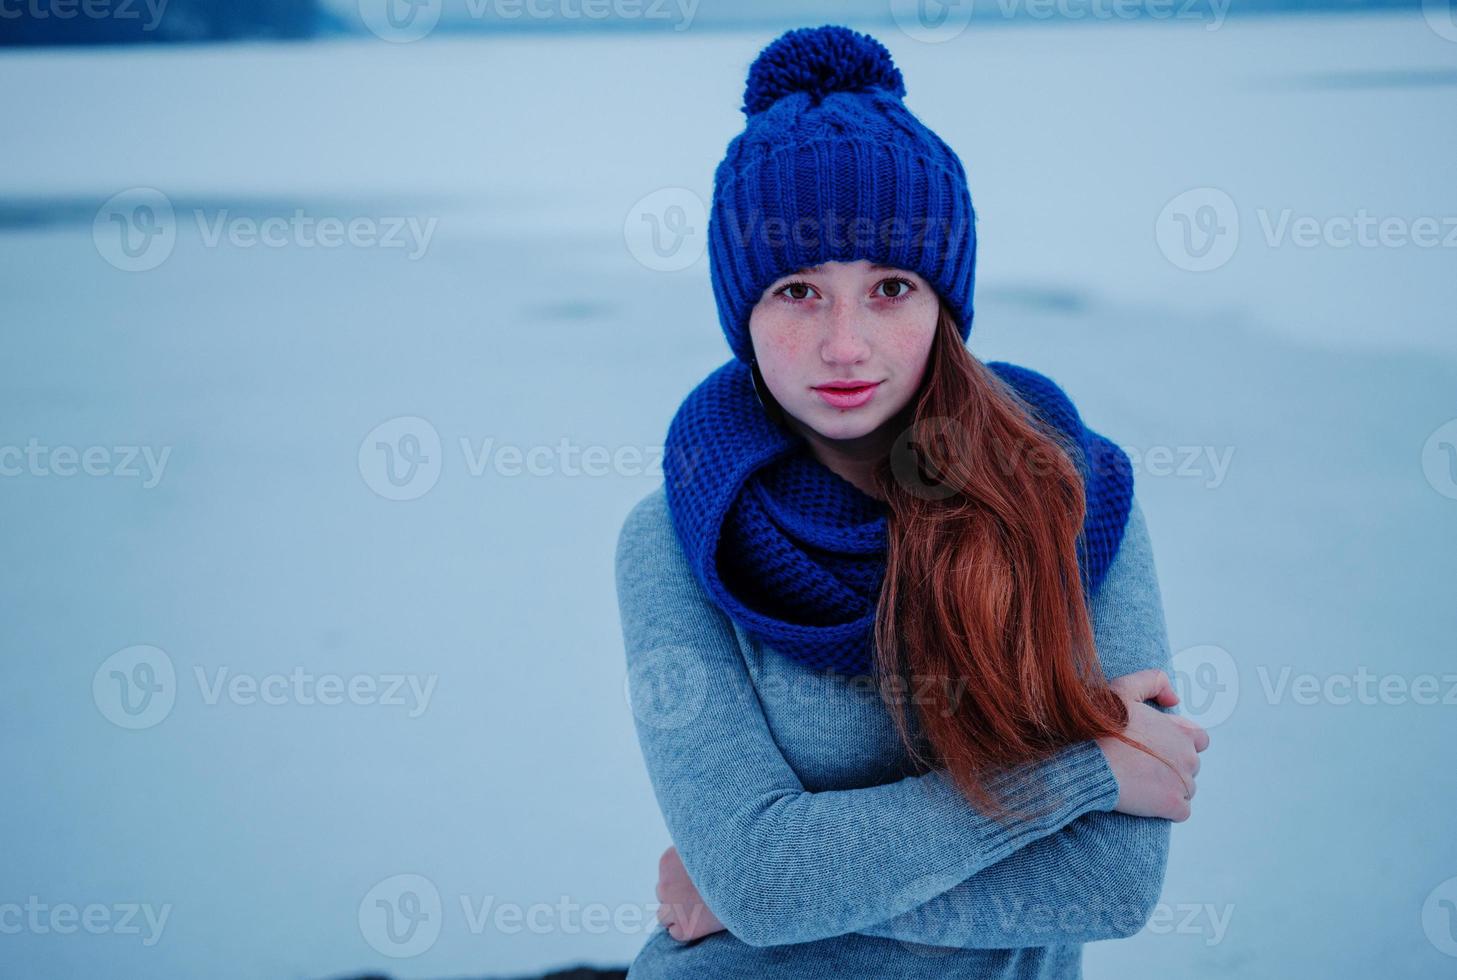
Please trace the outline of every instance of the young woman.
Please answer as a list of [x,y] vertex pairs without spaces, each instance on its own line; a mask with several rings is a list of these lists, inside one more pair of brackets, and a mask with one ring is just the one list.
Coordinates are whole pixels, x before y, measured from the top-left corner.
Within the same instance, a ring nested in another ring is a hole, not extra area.
[[1188,818],[1206,732],[1173,712],[1168,642],[1151,548],[1126,455],[1084,424],[1068,396],[1045,375],[1006,363],[981,363],[968,352],[975,242],[971,203],[960,159],[903,106],[903,80],[880,42],[844,27],[790,30],[765,49],[751,67],[743,106],[749,122],[717,169],[709,232],[710,270],[722,326],[734,356],[690,392],[669,426],[663,485],[632,508],[617,542],[617,582],[635,723],[655,793],[674,843],[659,862],[660,923],[631,966],[628,977],[1079,977],[1083,942],[1135,934],[1150,917],[1162,886],[1171,823]]

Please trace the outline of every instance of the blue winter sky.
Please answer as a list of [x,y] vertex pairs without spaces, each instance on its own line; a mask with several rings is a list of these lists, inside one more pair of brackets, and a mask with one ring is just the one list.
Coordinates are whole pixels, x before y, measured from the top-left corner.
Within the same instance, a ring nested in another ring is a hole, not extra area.
[[[908,105],[962,156],[978,214],[976,356],[1032,365],[1065,386],[1089,423],[1128,450],[1154,545],[1185,710],[1210,730],[1193,820],[1177,826],[1160,911],[1139,936],[1087,947],[1088,977],[1449,977],[1457,967],[1457,768],[1457,602],[1457,21],[1446,3],[1299,13],[1220,5],[1002,2],[961,5],[668,2],[538,5],[522,31],[493,23],[510,5],[454,3],[407,11],[329,2],[328,30],[311,40],[0,48],[0,499],[0,733],[7,765],[0,824],[0,976],[321,977],[371,970],[403,977],[515,975],[578,962],[627,964],[652,926],[657,857],[669,843],[634,736],[612,577],[616,534],[630,506],[657,486],[665,427],[683,395],[730,355],[717,323],[701,233],[714,167],[740,127],[746,66],[782,28],[836,21],[873,32],[905,72]],[[407,892],[423,897],[436,925],[412,945],[389,933],[374,910]]]

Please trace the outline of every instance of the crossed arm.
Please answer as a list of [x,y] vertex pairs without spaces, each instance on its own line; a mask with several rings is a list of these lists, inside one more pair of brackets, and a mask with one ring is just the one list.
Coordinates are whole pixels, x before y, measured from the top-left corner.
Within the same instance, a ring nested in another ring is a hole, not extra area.
[[[1170,822],[1113,813],[1119,785],[1094,742],[1077,743],[1031,769],[1039,789],[1026,803],[1048,812],[1038,819],[1002,824],[975,811],[941,770],[859,790],[806,791],[773,740],[728,621],[702,592],[681,554],[660,492],[641,501],[625,521],[617,549],[617,584],[634,718],[651,783],[682,861],[703,899],[729,931],[751,946],[781,945],[858,932],[938,945],[977,947],[1045,945],[1132,934],[1146,921],[1161,887]],[[1122,547],[1094,602],[1095,633],[1108,677],[1167,663],[1167,643],[1149,554],[1137,560],[1143,518],[1135,507]],[[1049,919],[1044,905],[1057,912],[1072,907],[1090,914]],[[1099,631],[1098,603],[1107,619]]]

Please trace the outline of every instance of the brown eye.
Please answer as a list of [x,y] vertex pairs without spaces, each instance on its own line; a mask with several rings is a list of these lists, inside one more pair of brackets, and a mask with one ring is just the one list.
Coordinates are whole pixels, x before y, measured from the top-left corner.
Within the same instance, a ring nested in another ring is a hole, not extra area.
[[904,297],[913,287],[907,280],[898,278],[883,280],[880,285],[884,287],[894,287],[895,291],[886,295],[888,299],[899,299]]
[[812,289],[806,282],[792,282],[777,290],[777,294],[786,295],[792,300],[804,300],[809,296],[800,294],[800,291],[808,291]]

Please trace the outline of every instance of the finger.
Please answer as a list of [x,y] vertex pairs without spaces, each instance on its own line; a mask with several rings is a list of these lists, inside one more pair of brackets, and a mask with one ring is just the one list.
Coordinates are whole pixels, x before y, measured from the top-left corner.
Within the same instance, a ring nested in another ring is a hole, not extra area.
[[1180,701],[1179,696],[1165,676],[1163,685],[1155,696],[1159,705],[1165,707],[1172,707],[1177,705]]
[[1166,674],[1161,670],[1150,668],[1116,678],[1115,685],[1122,694],[1137,701],[1143,701],[1160,696],[1166,690],[1172,694],[1172,687]]

